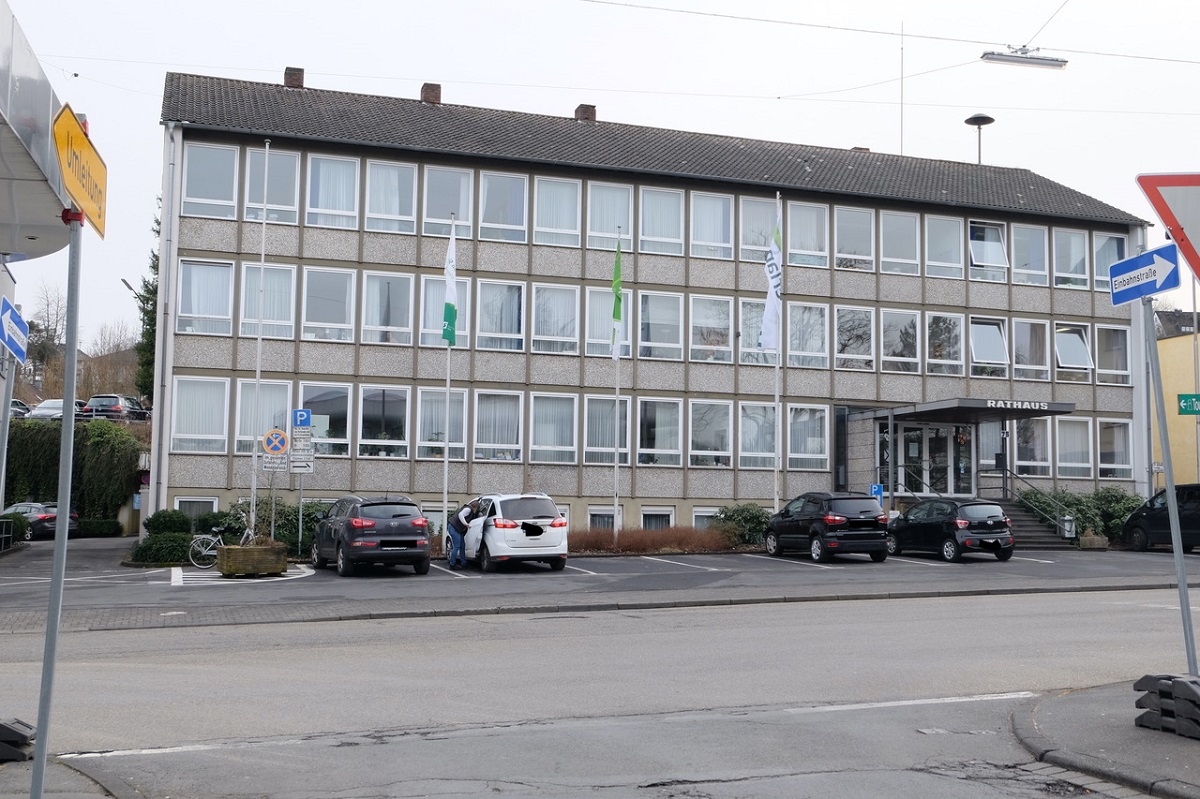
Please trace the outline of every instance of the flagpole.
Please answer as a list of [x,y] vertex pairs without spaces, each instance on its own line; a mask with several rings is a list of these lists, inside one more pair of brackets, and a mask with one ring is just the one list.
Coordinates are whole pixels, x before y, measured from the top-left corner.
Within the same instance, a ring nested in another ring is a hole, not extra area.
[[443,442],[443,540],[449,524],[450,512],[448,501],[449,461],[450,440],[451,366],[452,351],[456,341],[457,307],[456,262],[456,215],[451,213],[450,239],[447,251],[444,270],[445,292],[443,331],[442,337],[446,342],[446,371]]
[[[255,378],[254,400],[252,406],[252,417],[251,430],[261,436],[264,432],[259,428],[260,422],[261,369],[263,340],[263,314],[265,287],[265,260],[266,252],[268,183],[270,139],[264,139],[263,184],[260,261],[259,267]],[[258,534],[257,513],[257,482],[259,441],[255,439],[252,443],[252,462],[250,503],[248,527]]]
[[781,404],[782,363],[783,359],[782,308],[781,296],[783,271],[782,238],[782,211],[781,194],[776,192],[776,220],[765,264],[765,271],[768,282],[767,300],[764,310],[763,323],[760,329],[760,348],[771,343],[776,355],[774,389],[774,405],[776,425],[775,436],[773,499],[774,512],[779,512],[783,455],[783,420]]
[[621,522],[619,500],[620,406],[620,352],[622,344],[623,324],[621,290],[621,229],[618,225],[616,251],[612,287],[614,295],[613,327],[611,349],[614,365],[614,445],[613,468],[613,543],[615,548],[618,541]]

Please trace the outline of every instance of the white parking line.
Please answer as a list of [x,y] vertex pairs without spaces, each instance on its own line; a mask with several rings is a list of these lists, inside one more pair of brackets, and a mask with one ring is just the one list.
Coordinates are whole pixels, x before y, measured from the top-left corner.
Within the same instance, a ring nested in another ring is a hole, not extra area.
[[804,714],[868,709],[870,710],[895,707],[905,707],[987,701],[1025,699],[1037,696],[1034,692],[1020,691],[1015,692],[934,698],[925,699],[903,700],[837,705],[826,705],[798,708],[786,708],[784,712],[796,714]]
[[223,578],[220,572],[215,568],[202,570],[194,568],[172,567],[171,572],[171,585],[175,587],[182,586],[219,584],[224,585],[238,585],[255,584],[308,577],[314,574],[313,568],[309,565],[297,564],[290,564],[287,571],[283,575],[273,576],[262,576],[252,579],[231,579]]
[[643,559],[656,561],[693,568],[700,570],[713,572],[730,571],[729,569],[724,569],[699,566],[657,557],[647,556],[641,556]]
[[1052,564],[1057,561],[1041,559],[1029,557],[1023,557],[1014,555],[1012,559],[1017,560],[1022,560],[1032,562],[1047,564]]
[[599,574],[599,573],[580,568],[572,565],[568,563],[566,568],[583,573],[589,575],[595,576]]
[[431,568],[441,571],[454,578],[479,578],[481,575],[468,574],[458,570],[453,570],[447,567],[443,567],[437,564],[431,563]]
[[910,564],[930,566],[935,566],[940,565],[941,561],[937,561],[925,559],[910,559],[895,555],[889,555],[887,560]]
[[828,569],[840,569],[845,567],[841,566],[822,564],[804,560],[797,560],[783,559],[776,557],[765,555],[750,553],[742,553],[744,556],[764,559],[779,563]]

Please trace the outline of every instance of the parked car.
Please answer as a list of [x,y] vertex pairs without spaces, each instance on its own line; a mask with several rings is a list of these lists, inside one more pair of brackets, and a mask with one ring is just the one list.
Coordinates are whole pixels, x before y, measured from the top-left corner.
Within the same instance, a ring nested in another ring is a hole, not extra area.
[[[63,415],[64,404],[64,400],[60,399],[47,399],[40,403],[29,412],[25,418],[46,420],[55,419],[61,419]],[[76,399],[76,415],[82,410],[84,403]]]
[[311,550],[311,561],[314,568],[322,569],[333,561],[340,576],[352,576],[358,566],[374,565],[393,566],[404,564],[411,565],[418,576],[430,571],[430,542],[428,521],[415,501],[405,496],[381,497],[351,496],[342,497],[324,513],[318,521]]
[[888,517],[877,499],[872,495],[853,492],[809,492],[796,497],[770,518],[765,538],[766,552],[773,556],[779,556],[790,550],[807,550],[814,561],[824,562],[839,554],[866,553],[875,562],[883,562],[888,555],[886,538]]
[[82,410],[82,414],[94,418],[104,418],[116,421],[146,421],[149,417],[150,413],[137,398],[128,395],[110,394],[101,394],[93,396],[89,399]]
[[[464,539],[464,551],[468,560],[477,562],[483,572],[495,572],[501,562],[533,561],[547,563],[552,570],[559,571],[565,567],[568,555],[568,523],[553,500],[544,493],[488,494],[474,498],[479,502],[479,515],[471,521]],[[449,552],[449,539],[445,536],[444,551]]]
[[29,405],[22,401],[14,398],[10,403],[10,418],[22,418],[31,410]]
[[[56,534],[57,516],[57,503],[40,503],[24,502],[14,504],[4,509],[0,514],[19,513],[25,515],[29,523],[24,535],[26,541],[40,537],[52,537]],[[74,534],[79,531],[79,518],[77,513],[71,511],[68,521],[68,535]]]
[[918,502],[890,521],[888,528],[887,546],[890,554],[898,555],[905,551],[924,551],[937,553],[947,562],[958,562],[964,552],[993,553],[998,560],[1007,561],[1012,557],[1015,543],[1010,520],[998,504],[987,500],[938,498]]
[[[1172,546],[1166,489],[1159,491],[1130,514],[1123,527],[1122,539],[1129,548],[1145,552],[1150,546],[1161,545]],[[1175,485],[1182,549],[1183,553],[1190,553],[1200,542],[1200,484],[1191,483]]]

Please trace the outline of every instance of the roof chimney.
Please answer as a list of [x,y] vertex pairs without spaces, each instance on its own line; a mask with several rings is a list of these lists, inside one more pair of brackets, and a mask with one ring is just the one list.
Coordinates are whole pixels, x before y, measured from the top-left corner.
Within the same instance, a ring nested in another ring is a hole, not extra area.
[[421,94],[421,102],[432,104],[441,104],[441,88],[440,84],[428,82],[422,85]]
[[288,88],[304,88],[304,68],[286,67],[284,75],[284,86]]
[[869,152],[871,151],[869,147],[859,146],[853,146],[849,149],[852,151],[863,152]]
[[596,122],[596,106],[588,104],[580,104],[575,111],[575,119],[579,121],[592,122]]

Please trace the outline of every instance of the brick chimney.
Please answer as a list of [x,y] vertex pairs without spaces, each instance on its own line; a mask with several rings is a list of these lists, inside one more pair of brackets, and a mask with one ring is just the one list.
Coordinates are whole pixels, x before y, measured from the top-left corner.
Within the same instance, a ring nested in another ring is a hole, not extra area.
[[288,88],[294,88],[299,89],[304,88],[304,68],[286,67],[284,75],[284,86]]
[[588,104],[580,104],[575,111],[575,118],[577,121],[596,122],[596,106]]
[[431,104],[441,104],[441,88],[440,84],[426,82],[421,89],[421,102]]

